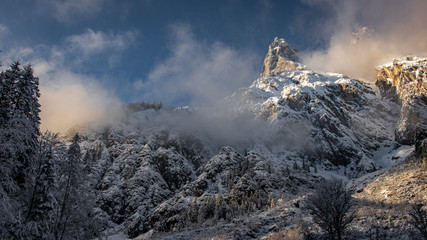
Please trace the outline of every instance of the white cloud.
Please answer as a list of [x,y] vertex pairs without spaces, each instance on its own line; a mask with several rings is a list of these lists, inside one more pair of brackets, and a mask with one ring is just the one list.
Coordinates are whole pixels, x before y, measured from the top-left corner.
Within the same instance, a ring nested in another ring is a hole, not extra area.
[[217,101],[230,94],[240,87],[247,86],[257,77],[258,73],[256,70],[255,58],[252,54],[235,50],[219,42],[211,43],[202,42],[195,39],[189,26],[185,25],[175,25],[171,27],[175,42],[171,45],[171,56],[156,65],[150,73],[146,82],[137,81],[133,84],[145,92],[145,98],[150,99],[161,100],[167,104],[185,102],[190,101],[194,105],[211,103]]
[[[10,33],[8,27],[5,25],[0,23],[0,51],[4,51],[5,47],[5,41],[3,40],[7,39],[7,37],[9,34]],[[5,53],[0,53],[2,55]]]
[[134,42],[137,35],[137,31],[129,31],[122,33],[107,33],[100,31],[93,31],[92,29],[88,29],[85,33],[79,35],[75,35],[67,37],[66,41],[69,45],[70,51],[77,51],[87,56],[93,54],[98,53],[110,49],[114,51],[124,49]]
[[38,0],[39,5],[43,8],[45,8],[49,10],[53,10],[53,14],[56,19],[61,22],[68,22],[77,20],[82,17],[86,16],[87,17],[92,16],[96,14],[101,11],[104,4],[105,4],[106,0]]
[[2,36],[8,33],[8,31],[9,31],[7,26],[3,24],[0,24],[0,36]]

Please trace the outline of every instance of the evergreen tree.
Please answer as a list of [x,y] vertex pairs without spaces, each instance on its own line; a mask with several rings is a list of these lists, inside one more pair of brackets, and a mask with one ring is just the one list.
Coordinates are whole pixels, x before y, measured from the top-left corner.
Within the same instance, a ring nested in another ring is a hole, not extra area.
[[7,72],[1,72],[0,77],[0,126],[5,128],[5,124],[8,123],[11,117],[12,109],[12,96],[11,98],[14,81],[13,77],[11,75],[10,71],[5,71]]
[[61,167],[62,171],[59,180],[59,187],[62,191],[58,193],[57,197],[58,201],[58,206],[56,213],[54,228],[54,234],[56,239],[90,239],[96,237],[98,227],[96,222],[94,219],[93,209],[95,204],[93,193],[89,191],[89,179],[83,174],[82,157],[81,150],[79,144],[79,136],[77,132],[73,138],[66,154],[66,158]]
[[39,86],[39,79],[33,76],[33,70],[29,64],[23,68],[19,77],[16,81],[16,88],[12,96],[15,102],[15,108],[22,111],[23,117],[29,121],[31,128],[27,130],[30,131],[31,136],[32,144],[36,144],[37,140],[40,135],[39,124],[40,126],[40,119],[39,115],[40,111],[40,105],[38,101],[40,94],[38,86]]
[[63,166],[63,175],[60,184],[64,190],[60,197],[60,201],[58,207],[55,227],[54,230],[56,239],[62,239],[68,227],[69,222],[72,211],[77,201],[76,197],[78,184],[79,167],[79,163],[81,159],[81,153],[79,143],[79,136],[77,132],[72,140],[67,152],[67,157],[65,162]]
[[188,216],[188,220],[193,223],[197,222],[199,213],[197,201],[197,198],[195,197],[194,196],[190,207],[187,214]]
[[208,196],[201,205],[199,211],[199,222],[203,222],[206,220],[213,218],[215,215],[215,198]]
[[0,73],[0,209],[2,216],[0,220],[0,238],[11,239],[91,239],[96,237],[96,221],[91,221],[93,217],[94,197],[88,189],[87,179],[81,171],[81,151],[78,144],[79,138],[77,133],[73,140],[67,152],[65,145],[59,138],[58,134],[46,133],[41,135],[39,127],[40,123],[40,105],[38,101],[40,94],[38,86],[40,80],[34,76],[31,66],[21,67],[19,62],[15,62],[7,69]]
[[8,195],[18,190],[17,182],[13,180],[16,173],[21,166],[21,165],[17,158],[18,149],[24,147],[23,145],[24,137],[14,127],[16,121],[12,118],[17,114],[13,114],[16,110],[14,106],[13,98],[16,79],[19,75],[19,63],[15,63],[10,68],[0,74],[0,134],[0,178],[2,190]]
[[8,77],[5,72],[1,72],[0,75],[0,211],[3,216],[0,220],[0,237],[8,237],[9,231],[8,229],[11,223],[13,223],[16,218],[15,213],[16,204],[14,200],[10,198],[10,195],[15,194],[18,188],[16,183],[12,178],[13,173],[16,168],[16,161],[14,161],[14,156],[13,145],[11,145],[9,136],[10,134],[9,121],[11,117],[12,107],[11,91],[12,91],[13,82],[12,78]]
[[215,220],[226,219],[227,209],[226,205],[221,195],[222,194],[218,194],[215,203],[215,215],[214,213]]
[[37,169],[34,165],[36,159],[37,145],[40,134],[39,128],[40,120],[39,116],[40,110],[40,105],[38,101],[39,96],[38,79],[34,77],[32,67],[28,66],[22,69],[19,62],[14,62],[4,73],[4,82],[8,89],[8,93],[4,98],[4,104],[7,108],[3,118],[4,123],[1,135],[2,141],[8,148],[8,154],[14,162],[14,173],[13,177],[21,188],[27,188],[26,184],[30,184],[30,178],[33,173],[32,170]]
[[39,159],[37,156],[40,117],[39,119],[40,106],[38,102],[39,93],[38,86],[38,79],[33,76],[32,67],[28,66],[22,69],[19,62],[15,62],[10,67],[0,74],[0,86],[1,90],[0,97],[0,192],[1,200],[0,209],[4,213],[5,217],[1,219],[0,233],[0,237],[10,237],[19,232],[26,219],[21,219],[22,213],[27,210],[28,205],[25,203],[31,198],[31,190],[34,183],[38,163]]
[[20,235],[22,238],[43,239],[54,239],[51,229],[54,219],[54,213],[56,202],[56,200],[53,194],[55,183],[55,173],[54,162],[52,158],[52,153],[48,152],[42,160],[40,171],[37,178],[30,206],[26,218],[25,227],[21,231]]

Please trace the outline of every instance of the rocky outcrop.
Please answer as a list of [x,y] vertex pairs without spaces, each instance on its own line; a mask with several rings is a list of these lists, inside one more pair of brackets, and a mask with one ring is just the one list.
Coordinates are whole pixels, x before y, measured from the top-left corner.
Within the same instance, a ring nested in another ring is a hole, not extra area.
[[398,142],[402,144],[413,144],[416,142],[421,142],[425,139],[416,139],[424,135],[416,132],[425,132],[425,124],[427,120],[427,58],[407,57],[404,59],[395,59],[392,64],[382,66],[377,69],[377,78],[376,85],[378,87],[383,98],[388,98],[401,104],[401,116],[395,131],[395,137]]
[[299,59],[297,55],[297,51],[290,46],[284,39],[280,39],[276,37],[273,42],[269,47],[268,53],[265,58],[261,76],[268,76],[275,75],[281,72],[289,70],[300,70],[304,67],[299,63]]

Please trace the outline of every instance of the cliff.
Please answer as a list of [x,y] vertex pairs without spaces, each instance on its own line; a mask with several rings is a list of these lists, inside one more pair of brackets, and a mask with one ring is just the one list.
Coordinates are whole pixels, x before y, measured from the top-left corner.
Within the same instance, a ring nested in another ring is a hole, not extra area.
[[400,119],[395,130],[395,137],[397,142],[408,145],[415,144],[417,154],[426,154],[427,120],[427,58],[411,57],[409,56],[403,59],[395,59],[393,63],[381,66],[377,70],[377,78],[376,85],[379,89],[382,97],[399,103],[401,107],[400,112]]

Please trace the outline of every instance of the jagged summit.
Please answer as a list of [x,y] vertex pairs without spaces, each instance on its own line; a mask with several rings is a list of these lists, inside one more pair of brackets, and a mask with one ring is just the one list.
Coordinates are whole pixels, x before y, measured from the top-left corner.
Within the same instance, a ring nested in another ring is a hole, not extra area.
[[287,70],[302,70],[303,66],[298,62],[300,61],[297,55],[297,50],[291,47],[285,40],[286,39],[276,37],[273,42],[269,47],[268,52],[265,58],[261,76],[271,76]]

